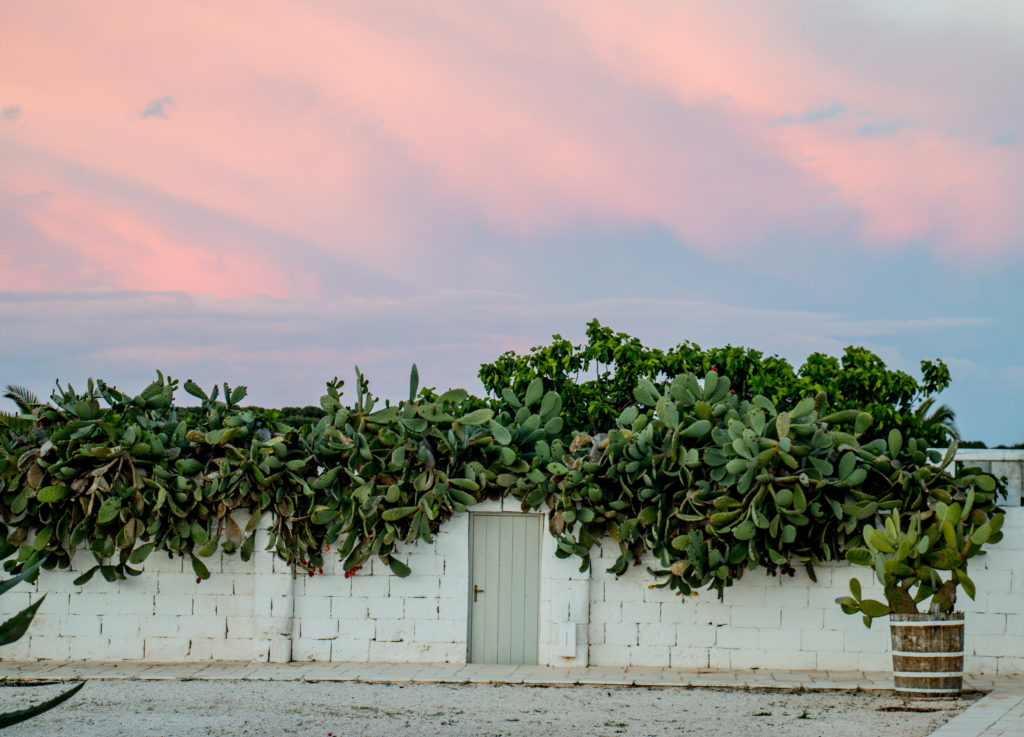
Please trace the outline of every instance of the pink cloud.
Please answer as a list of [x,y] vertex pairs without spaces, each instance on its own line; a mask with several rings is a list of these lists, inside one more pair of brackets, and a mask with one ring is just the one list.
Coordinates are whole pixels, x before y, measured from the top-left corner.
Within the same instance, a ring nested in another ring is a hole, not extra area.
[[[957,74],[945,47],[975,50],[984,60],[966,62],[976,74],[989,73],[1021,48],[996,32],[981,45],[973,26],[960,33],[902,19],[879,34],[882,62],[841,47],[831,54],[814,32],[821,22],[794,23],[796,5],[738,13],[725,6],[690,7],[668,2],[638,8],[596,3],[433,6],[428,10],[401,4],[336,7],[310,3],[182,3],[172,11],[145,5],[83,4],[54,13],[43,3],[17,5],[5,11],[9,32],[0,53],[0,66],[19,69],[4,93],[25,111],[18,125],[0,130],[0,143],[18,154],[18,165],[0,172],[0,190],[12,197],[45,187],[59,194],[25,216],[41,234],[80,255],[79,279],[114,287],[203,291],[223,296],[324,291],[324,274],[288,265],[293,253],[248,249],[242,231],[205,232],[175,224],[175,202],[198,207],[371,268],[387,269],[409,285],[433,269],[471,222],[520,239],[541,236],[579,222],[613,226],[653,223],[668,229],[688,246],[711,253],[743,252],[782,232],[797,232],[823,239],[851,225],[869,247],[884,249],[922,240],[951,259],[966,251],[996,255],[1019,246],[1024,217],[1012,204],[1024,181],[1024,146],[994,149],[964,108],[976,107],[978,116],[1005,113],[969,74]],[[844,114],[816,124],[771,127],[769,121],[842,99]],[[54,273],[41,264],[0,281],[6,288],[53,288]],[[147,204],[86,185],[81,170],[145,191]],[[856,129],[873,119],[913,122],[887,136],[858,140]],[[951,84],[917,62],[911,75],[894,38],[931,57]],[[138,115],[147,102],[172,96],[164,118]],[[841,12],[853,28],[870,28],[870,10]],[[949,137],[948,128],[962,124],[978,133]]]

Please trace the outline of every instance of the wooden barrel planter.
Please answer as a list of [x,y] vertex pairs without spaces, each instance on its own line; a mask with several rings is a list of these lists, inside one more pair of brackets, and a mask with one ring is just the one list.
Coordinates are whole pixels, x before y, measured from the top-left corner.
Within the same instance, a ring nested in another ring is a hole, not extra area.
[[915,698],[955,697],[961,693],[963,685],[964,631],[964,613],[938,614],[922,614],[890,614],[890,622],[895,690],[900,695]]

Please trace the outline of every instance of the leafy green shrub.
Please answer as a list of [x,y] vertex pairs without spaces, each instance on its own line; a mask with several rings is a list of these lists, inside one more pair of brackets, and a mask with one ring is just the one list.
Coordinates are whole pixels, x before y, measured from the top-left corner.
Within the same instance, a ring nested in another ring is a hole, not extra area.
[[[854,409],[827,410],[824,392],[790,402],[736,392],[729,379],[710,370],[702,380],[687,372],[659,384],[640,377],[629,391],[630,400],[607,426],[596,424],[577,434],[568,431],[563,397],[537,376],[519,391],[506,387],[488,403],[461,390],[420,390],[414,366],[408,400],[379,407],[359,369],[352,405],[341,402],[341,380],[329,381],[318,421],[296,427],[280,421],[277,412],[241,407],[245,387],[204,390],[188,380],[183,389],[201,402],[199,408],[176,409],[173,396],[179,382],[162,375],[135,398],[92,380],[83,393],[58,385],[50,404],[24,403],[16,426],[0,432],[0,527],[9,570],[34,565],[67,567],[79,546],[90,548],[97,564],[77,580],[84,583],[97,572],[110,581],[142,573],[138,565],[155,550],[189,557],[199,581],[210,575],[202,559],[220,550],[251,557],[261,514],[270,513],[270,549],[311,576],[323,565],[324,548],[335,545],[349,574],[376,554],[399,576],[410,571],[395,555],[397,543],[431,539],[445,519],[486,497],[514,496],[526,510],[548,506],[560,556],[578,555],[588,567],[590,549],[605,535],[618,541],[621,555],[612,570],[619,574],[649,551],[662,566],[653,573],[682,594],[704,586],[721,592],[751,567],[791,573],[795,565],[835,559],[860,543],[861,526],[890,509],[925,510],[936,500],[952,505],[957,494],[972,493],[976,510],[994,511],[999,484],[974,469],[962,469],[955,478],[940,469],[947,463],[922,440],[892,428],[881,437],[871,414]],[[232,515],[237,510],[250,515],[244,530]]]
[[561,555],[579,555],[587,567],[590,549],[607,535],[619,542],[621,555],[610,570],[619,574],[649,550],[664,568],[652,572],[667,586],[685,594],[704,585],[721,592],[750,567],[792,573],[794,564],[805,564],[812,576],[815,561],[841,559],[847,547],[862,545],[860,525],[892,510],[923,511],[936,502],[948,504],[967,493],[978,516],[995,510],[997,482],[977,469],[962,469],[955,478],[943,470],[957,450],[954,443],[943,457],[919,439],[907,439],[895,428],[882,438],[869,434],[874,423],[870,414],[853,410],[825,413],[823,393],[782,410],[762,395],[746,401],[734,394],[728,378],[709,372],[702,381],[690,373],[659,385],[642,378],[634,391],[634,402],[626,407],[606,434],[578,435],[570,446],[571,457],[547,465],[557,492],[548,499]]
[[587,324],[587,344],[576,345],[556,334],[550,345],[535,347],[521,355],[510,351],[480,368],[479,377],[487,390],[498,397],[507,386],[520,395],[534,378],[541,378],[545,386],[558,392],[563,397],[566,426],[574,431],[609,426],[632,401],[632,392],[640,378],[656,381],[688,373],[701,375],[713,369],[731,378],[733,390],[744,397],[763,396],[777,406],[794,406],[801,398],[825,391],[832,411],[855,409],[871,413],[881,434],[893,429],[924,440],[930,446],[945,446],[952,431],[953,414],[946,406],[933,408],[934,396],[950,383],[949,370],[941,360],[920,362],[923,378],[920,383],[903,371],[890,370],[878,356],[863,348],[847,347],[841,359],[814,352],[797,371],[786,359],[747,348],[729,346],[706,349],[688,341],[667,350],[646,347],[636,338],[601,325],[596,319]]

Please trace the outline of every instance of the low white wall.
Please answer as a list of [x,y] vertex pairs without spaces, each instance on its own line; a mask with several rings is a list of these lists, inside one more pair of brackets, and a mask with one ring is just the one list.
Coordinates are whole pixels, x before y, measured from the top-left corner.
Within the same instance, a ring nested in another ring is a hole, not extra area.
[[[82,588],[71,581],[93,563],[90,553],[77,555],[73,571],[46,571],[35,585],[24,584],[0,597],[0,616],[9,616],[45,594],[46,599],[25,638],[0,650],[2,660],[257,661],[319,660],[389,662],[466,662],[469,605],[469,516],[462,513],[445,524],[432,545],[411,545],[402,554],[414,573],[402,580],[376,559],[348,580],[330,554],[323,575],[292,577],[284,563],[263,550],[266,534],[261,532],[253,559],[245,564],[236,555],[207,558],[213,576],[199,584],[187,561],[154,553],[146,562],[144,575],[112,584],[97,577]],[[664,666],[685,669],[792,668],[830,670],[886,670],[890,667],[888,626],[883,618],[869,631],[857,616],[844,615],[833,600],[847,593],[849,579],[855,575],[880,598],[877,584],[869,584],[867,569],[840,564],[818,565],[816,584],[801,570],[794,578],[765,576],[764,571],[749,571],[719,602],[712,591],[684,600],[663,589],[648,588],[655,581],[642,565],[617,578],[605,572],[618,550],[607,544],[594,558],[591,570],[580,574],[577,559],[556,559],[554,538],[543,535],[539,663],[562,665]],[[1016,465],[1002,543],[970,564],[979,595],[973,603],[962,592],[958,607],[967,613],[967,671],[976,674],[1024,674],[1024,508],[1019,506],[1021,494],[1021,458],[990,461]],[[576,624],[576,656],[561,657],[557,648],[558,632],[564,623]],[[514,500],[479,504],[473,511],[520,511]]]

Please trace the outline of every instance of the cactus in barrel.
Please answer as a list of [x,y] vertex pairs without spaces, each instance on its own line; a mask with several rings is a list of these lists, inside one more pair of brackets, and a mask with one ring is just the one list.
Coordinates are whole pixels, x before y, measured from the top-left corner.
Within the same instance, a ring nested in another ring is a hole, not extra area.
[[915,614],[927,602],[929,612],[945,614],[953,611],[959,587],[973,600],[976,586],[967,573],[968,559],[983,553],[982,546],[1000,541],[1004,514],[996,508],[987,510],[976,504],[978,497],[993,494],[996,488],[996,480],[987,474],[966,473],[951,481],[963,491],[962,499],[948,503],[940,500],[927,509],[913,511],[901,517],[898,509],[893,509],[879,526],[864,525],[862,535],[864,546],[847,549],[846,558],[852,563],[872,567],[884,591],[885,602],[864,597],[860,581],[855,578],[850,581],[850,595],[835,599],[846,614],[862,613],[865,626],[870,627],[873,619],[891,614]]
[[[0,729],[16,724],[48,711],[74,696],[85,685],[84,681],[57,696],[40,703],[23,709],[0,713]],[[37,601],[24,609],[0,625],[0,645],[8,645],[20,639],[26,632],[37,611],[45,598],[45,595]],[[37,573],[41,563],[36,563],[15,576],[0,583],[0,595]]]

